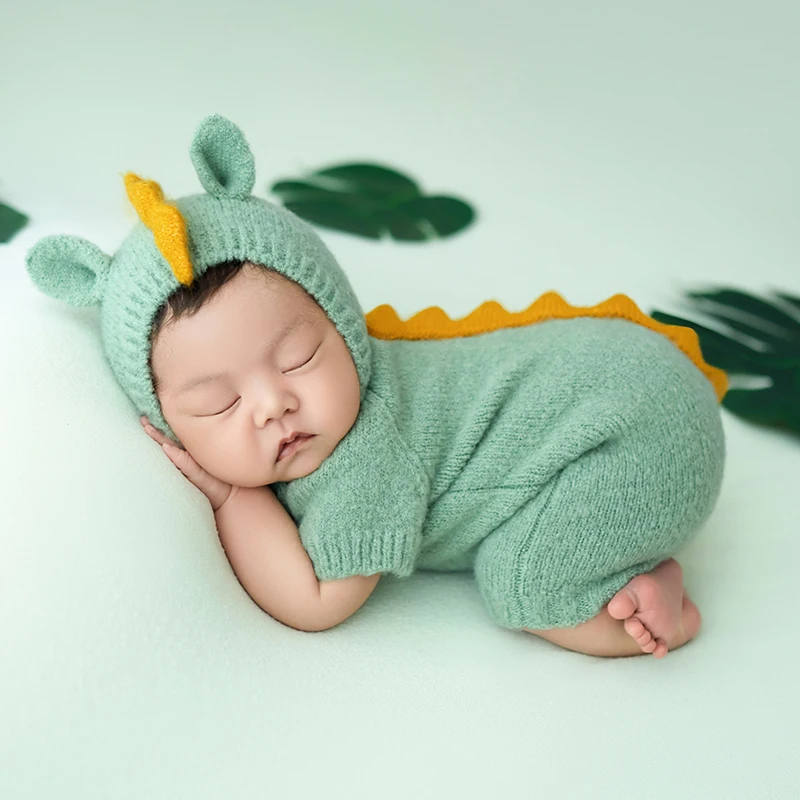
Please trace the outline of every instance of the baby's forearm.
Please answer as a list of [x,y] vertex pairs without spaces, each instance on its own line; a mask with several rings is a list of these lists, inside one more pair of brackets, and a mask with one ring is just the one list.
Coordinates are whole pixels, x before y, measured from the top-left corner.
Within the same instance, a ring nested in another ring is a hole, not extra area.
[[269,487],[239,488],[214,514],[221,542],[233,569],[242,585],[251,597],[264,611],[290,627],[309,631],[330,628],[352,615],[365,601],[378,581],[379,575],[353,577],[335,581],[318,581],[311,560],[302,545],[297,527],[291,517]]

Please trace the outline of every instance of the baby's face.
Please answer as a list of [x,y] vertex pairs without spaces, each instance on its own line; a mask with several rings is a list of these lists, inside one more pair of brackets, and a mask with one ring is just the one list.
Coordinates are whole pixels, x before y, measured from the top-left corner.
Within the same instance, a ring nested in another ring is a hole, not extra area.
[[[358,373],[346,343],[320,306],[296,284],[282,277],[271,281],[248,263],[198,312],[171,324],[169,315],[153,347],[152,365],[159,382],[158,395],[164,417],[186,450],[208,473],[236,486],[255,487],[306,476],[315,470],[333,451],[355,422],[361,404]],[[281,439],[295,432],[313,435],[293,453],[277,461]],[[221,377],[191,387],[192,383],[214,374]]]

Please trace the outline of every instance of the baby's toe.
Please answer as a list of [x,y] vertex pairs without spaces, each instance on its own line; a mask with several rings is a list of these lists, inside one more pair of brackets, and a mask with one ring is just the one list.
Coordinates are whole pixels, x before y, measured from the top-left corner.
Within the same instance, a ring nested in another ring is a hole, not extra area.
[[616,619],[625,619],[631,617],[636,610],[636,602],[635,598],[630,591],[623,589],[616,594],[608,604],[607,609],[609,614]]
[[632,617],[624,621],[623,626],[626,632],[633,638],[638,641],[643,634],[649,637],[649,633],[639,619]]
[[661,640],[657,640],[657,646],[653,652],[654,658],[663,658],[667,654],[668,650],[667,645]]

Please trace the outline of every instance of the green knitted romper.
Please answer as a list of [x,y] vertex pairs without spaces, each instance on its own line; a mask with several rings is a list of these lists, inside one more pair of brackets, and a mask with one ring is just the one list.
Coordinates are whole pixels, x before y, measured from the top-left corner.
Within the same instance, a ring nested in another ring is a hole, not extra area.
[[359,376],[361,404],[357,420],[327,460],[308,476],[272,487],[298,526],[300,536],[320,580],[383,572],[406,578],[415,570],[472,570],[490,616],[505,628],[571,627],[592,618],[629,580],[674,554],[694,536],[711,513],[721,486],[725,449],[719,402],[726,389],[725,375],[703,362],[694,330],[655,324],[621,294],[595,308],[572,308],[555,294],[545,295],[525,312],[511,314],[493,301],[455,322],[435,307],[401,323],[388,305],[365,315],[346,276],[315,230],[289,210],[251,195],[256,175],[252,153],[239,128],[214,114],[200,123],[189,152],[205,193],[166,201],[159,185],[129,172],[124,183],[140,220],[112,257],[79,236],[47,236],[33,247],[25,260],[30,276],[42,292],[76,306],[100,305],[103,347],[114,376],[137,411],[171,439],[178,440],[164,419],[151,379],[149,337],[153,319],[168,297],[219,263],[236,258],[271,267],[303,287],[328,315],[350,350]]
[[472,570],[490,616],[509,629],[571,627],[596,616],[613,595],[635,576],[649,571],[688,542],[710,515],[721,487],[725,449],[719,402],[713,385],[696,364],[666,337],[626,319],[589,317],[546,321],[460,338],[409,341],[372,339],[372,377],[357,422],[330,457],[313,474],[273,488],[292,515],[320,580],[387,571],[403,578],[416,570]]

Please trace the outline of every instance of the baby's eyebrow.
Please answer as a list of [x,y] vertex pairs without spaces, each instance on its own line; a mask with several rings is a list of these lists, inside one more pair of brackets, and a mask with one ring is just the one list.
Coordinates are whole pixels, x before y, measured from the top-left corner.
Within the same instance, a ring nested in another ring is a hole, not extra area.
[[[265,353],[270,351],[296,329],[316,322],[316,319],[307,315],[300,314],[295,317],[274,336],[268,343],[264,350]],[[217,372],[219,373],[208,374],[191,380],[182,385],[176,392],[177,395],[185,394],[203,385],[216,382],[224,378],[229,377],[229,371]]]

